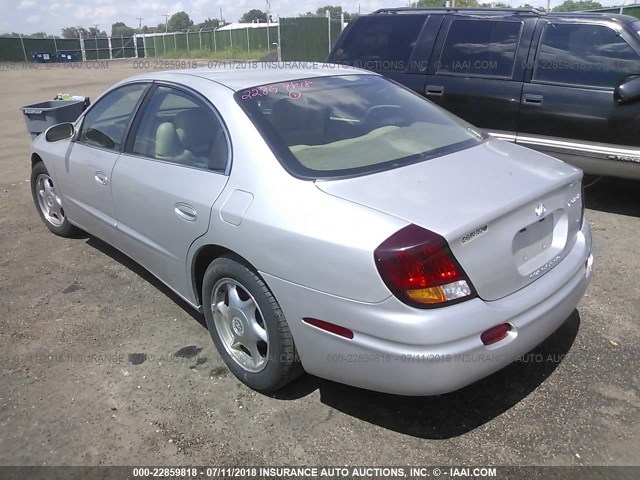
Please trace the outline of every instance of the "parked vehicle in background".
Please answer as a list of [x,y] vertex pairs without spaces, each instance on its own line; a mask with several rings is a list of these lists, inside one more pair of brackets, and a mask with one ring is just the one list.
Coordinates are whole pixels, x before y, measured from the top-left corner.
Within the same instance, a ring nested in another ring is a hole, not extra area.
[[409,395],[439,394],[463,387],[507,365],[545,340],[574,310],[591,280],[591,232],[585,219],[580,170],[548,156],[495,139],[383,76],[357,69],[273,69],[266,67],[249,70],[191,70],[145,74],[120,82],[95,102],[76,122],[53,126],[33,141],[31,186],[34,200],[43,222],[55,234],[69,237],[78,226],[125,252],[205,315],[210,334],[228,368],[243,382],[260,391],[277,390],[305,370],[318,376],[369,389]]
[[493,135],[543,152],[578,166],[589,173],[640,179],[640,21],[633,17],[602,13],[560,13],[545,14],[532,9],[422,9],[399,8],[380,10],[371,15],[361,16],[351,21],[333,48],[328,61],[355,66],[381,73],[425,96],[432,101]]

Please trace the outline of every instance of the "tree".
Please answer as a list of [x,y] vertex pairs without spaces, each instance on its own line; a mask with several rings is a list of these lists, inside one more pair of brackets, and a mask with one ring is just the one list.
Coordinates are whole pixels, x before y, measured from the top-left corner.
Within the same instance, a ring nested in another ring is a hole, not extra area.
[[88,30],[88,36],[91,37],[99,37],[106,38],[107,36],[106,32],[102,31],[96,27],[91,26]]
[[[430,7],[446,7],[446,0],[418,0],[416,6],[421,8]],[[455,0],[455,7],[479,7],[480,5],[477,0]]]
[[70,39],[77,39],[81,34],[83,38],[89,37],[89,32],[85,28],[81,27],[80,28],[74,27],[67,27],[62,29],[62,37]]
[[136,32],[134,28],[128,26],[123,22],[116,22],[112,24],[111,37],[129,36],[133,36]]
[[326,5],[326,6],[318,8],[316,11],[316,15],[326,15],[326,11],[329,10],[331,18],[340,18],[340,17],[343,12],[342,7],[338,6]]
[[202,22],[194,26],[197,28],[204,28],[202,29],[209,28],[217,28],[222,25],[222,22],[216,18],[207,18]]
[[242,23],[267,22],[267,14],[259,9],[252,9],[247,12],[240,17],[240,22]]
[[602,4],[596,1],[588,0],[582,0],[576,1],[570,0],[566,0],[564,3],[556,7],[552,8],[552,12],[569,12],[574,11],[589,10],[593,9],[602,8]]
[[181,11],[172,15],[169,19],[167,23],[168,31],[173,32],[181,31],[185,31],[193,27],[194,23],[186,12]]
[[[318,8],[315,13],[309,11],[299,16],[326,16],[326,11],[329,10],[332,19],[339,19],[344,12],[344,19],[349,20],[359,15],[356,13],[351,13],[344,11],[341,6],[334,6],[329,5],[322,7]],[[415,3],[411,5],[416,7]]]
[[344,19],[349,20],[357,16],[357,13],[351,13],[344,11],[341,6],[336,6],[338,7],[328,5],[327,6],[318,8],[316,11],[316,14],[321,15],[326,15],[326,11],[329,10],[331,18],[336,19],[341,18],[341,14],[344,14]]

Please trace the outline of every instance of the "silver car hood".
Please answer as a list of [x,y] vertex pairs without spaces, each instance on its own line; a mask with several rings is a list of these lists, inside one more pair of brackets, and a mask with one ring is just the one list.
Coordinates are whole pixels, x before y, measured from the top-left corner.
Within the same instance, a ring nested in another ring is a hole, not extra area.
[[580,227],[582,171],[551,157],[497,139],[491,139],[472,148],[412,165],[362,177],[316,182],[318,188],[329,194],[379,210],[442,235],[448,242],[452,251],[467,273],[479,294],[485,301],[501,298],[534,281],[556,265],[572,247]]

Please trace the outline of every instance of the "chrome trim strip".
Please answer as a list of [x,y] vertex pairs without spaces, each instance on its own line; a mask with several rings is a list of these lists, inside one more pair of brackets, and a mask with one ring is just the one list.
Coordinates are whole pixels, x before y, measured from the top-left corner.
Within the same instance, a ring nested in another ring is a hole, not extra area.
[[505,131],[487,131],[488,134],[495,138],[511,142],[516,142],[517,138],[517,134]]
[[640,157],[640,148],[622,148],[614,146],[610,144],[598,144],[590,142],[582,142],[559,140],[553,138],[540,136],[517,135],[517,143],[524,143],[538,146],[564,149],[576,152],[580,154],[589,153],[603,155]]

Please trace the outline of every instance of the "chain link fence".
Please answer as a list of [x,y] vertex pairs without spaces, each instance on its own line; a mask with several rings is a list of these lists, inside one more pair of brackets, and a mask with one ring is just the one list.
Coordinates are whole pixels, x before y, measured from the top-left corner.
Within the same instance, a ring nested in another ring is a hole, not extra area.
[[284,18],[280,19],[281,60],[286,61],[324,61],[341,32],[343,23],[340,19],[334,19],[319,16],[317,17],[306,17]]
[[277,52],[279,61],[324,61],[343,28],[344,23],[341,19],[331,18],[327,16],[310,16],[308,17],[281,18],[278,24],[267,26],[263,24],[243,27],[240,23],[237,28],[205,29],[159,34],[137,35],[133,37],[84,38],[72,39],[52,38],[0,37],[0,61],[31,62],[35,53],[43,52],[52,57],[51,61],[55,61],[55,55],[62,52],[74,54],[77,61],[105,60],[127,58],[159,57],[198,54],[221,54],[228,51],[234,54],[264,54],[271,51]]
[[149,34],[138,38],[143,38],[145,56],[150,57],[164,56],[169,54],[199,52],[207,51],[215,53],[230,51],[241,53],[264,52],[277,48],[272,44],[277,42],[278,26],[274,25],[269,27],[265,26],[260,28],[249,27],[230,29],[204,30],[190,30],[186,32],[175,32],[163,34]]

